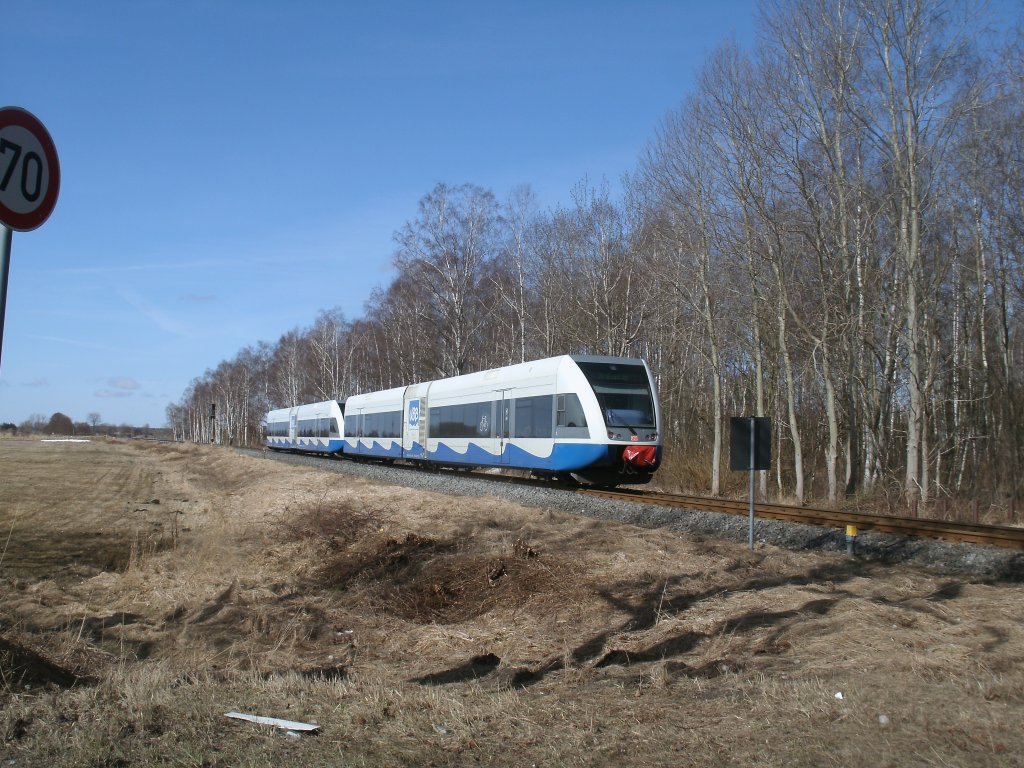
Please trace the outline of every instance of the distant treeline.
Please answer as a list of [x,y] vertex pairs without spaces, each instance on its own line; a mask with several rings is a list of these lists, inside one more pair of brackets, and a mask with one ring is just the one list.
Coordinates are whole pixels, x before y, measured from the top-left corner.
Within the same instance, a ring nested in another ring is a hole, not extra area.
[[423,197],[415,214],[395,236],[397,279],[372,295],[362,318],[348,319],[337,309],[323,311],[311,326],[243,351],[197,378],[167,414],[178,435],[188,439],[256,442],[260,418],[268,408],[330,398],[561,353],[643,356],[658,375],[665,416],[666,463],[662,481],[716,493],[732,481],[721,465],[728,415],[755,414],[773,417],[774,469],[760,476],[761,494],[798,500],[874,494],[916,505],[949,496],[1018,494],[1024,470],[1024,398],[1022,392],[1024,273],[1024,46],[1019,29],[989,34],[973,3],[930,0],[779,0],[764,3],[758,47],[748,52],[726,43],[708,57],[696,90],[657,126],[619,200],[604,185],[581,182],[563,208],[539,211],[527,187],[501,201],[481,186],[440,184]]
[[62,412],[56,412],[48,418],[39,414],[33,414],[19,425],[12,423],[0,423],[0,433],[28,435],[82,436],[102,436],[144,438],[170,438],[174,432],[168,428],[151,428],[148,424],[140,427],[124,424],[115,425],[102,422],[98,413],[90,413],[87,421],[76,421]]

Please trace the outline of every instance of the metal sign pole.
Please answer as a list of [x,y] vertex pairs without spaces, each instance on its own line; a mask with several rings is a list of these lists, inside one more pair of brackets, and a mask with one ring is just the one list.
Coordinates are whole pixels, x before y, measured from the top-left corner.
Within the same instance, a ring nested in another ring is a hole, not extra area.
[[752,552],[754,549],[754,505],[755,483],[755,417],[750,417],[750,448],[749,471],[749,547]]
[[12,240],[13,231],[0,223],[0,360],[2,360],[2,351],[7,298]]

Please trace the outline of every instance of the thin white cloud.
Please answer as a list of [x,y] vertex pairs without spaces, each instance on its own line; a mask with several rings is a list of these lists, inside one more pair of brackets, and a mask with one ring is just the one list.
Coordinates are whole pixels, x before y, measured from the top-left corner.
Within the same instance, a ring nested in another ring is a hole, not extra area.
[[39,271],[46,274],[79,275],[100,275],[142,273],[166,271],[227,268],[243,266],[244,262],[231,260],[213,260],[206,260],[159,262],[150,261],[135,263],[110,265],[66,267],[41,270]]
[[28,334],[27,337],[41,341],[64,344],[81,348],[117,352],[122,350],[112,346],[74,339],[43,335]]
[[133,396],[141,387],[141,384],[131,376],[115,376],[107,379],[108,388],[101,389],[94,392],[94,396],[100,398],[124,398]]
[[123,377],[111,377],[108,381],[109,386],[115,389],[122,390],[128,390],[132,391],[140,389],[141,386],[134,378],[125,376]]
[[162,310],[152,305],[141,296],[133,291],[122,290],[118,293],[124,301],[164,332],[178,336],[187,337],[191,335],[188,329],[175,318]]
[[23,386],[33,388],[40,388],[49,386],[47,379],[43,378],[37,378],[23,383]]
[[285,266],[304,263],[317,263],[330,256],[318,254],[310,257],[286,257],[282,256],[256,257],[245,259],[206,259],[187,261],[150,261],[135,263],[111,265],[64,267],[38,270],[41,274],[60,275],[106,275],[178,271],[186,271],[251,268],[255,265],[262,266]]
[[97,390],[93,395],[100,398],[121,398],[130,397],[135,393],[131,391],[103,389],[104,390]]

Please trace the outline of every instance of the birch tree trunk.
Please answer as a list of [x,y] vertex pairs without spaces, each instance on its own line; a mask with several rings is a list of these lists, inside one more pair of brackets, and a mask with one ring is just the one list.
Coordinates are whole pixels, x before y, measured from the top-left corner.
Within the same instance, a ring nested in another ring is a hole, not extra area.
[[[922,453],[925,420],[924,318],[928,316],[930,298],[922,257],[922,228],[927,208],[934,206],[936,167],[962,114],[952,92],[957,60],[963,55],[967,42],[962,29],[946,30],[942,0],[860,0],[859,4],[873,52],[881,117],[875,134],[877,146],[889,168],[892,181],[892,210],[896,223],[895,248],[906,284],[903,309],[906,401],[906,441],[904,491],[908,504],[914,506],[922,498],[926,458]],[[866,110],[869,89],[863,89]],[[937,272],[935,263],[929,271]],[[861,119],[870,120],[866,112]]]

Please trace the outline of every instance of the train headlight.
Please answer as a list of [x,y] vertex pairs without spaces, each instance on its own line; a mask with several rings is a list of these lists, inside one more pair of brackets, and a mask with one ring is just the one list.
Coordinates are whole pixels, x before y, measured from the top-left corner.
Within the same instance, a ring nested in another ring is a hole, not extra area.
[[612,440],[620,440],[624,439],[622,433],[610,430],[608,432],[608,438]]
[[658,436],[657,433],[651,433],[647,435],[646,436],[645,440],[650,441],[656,441]]

